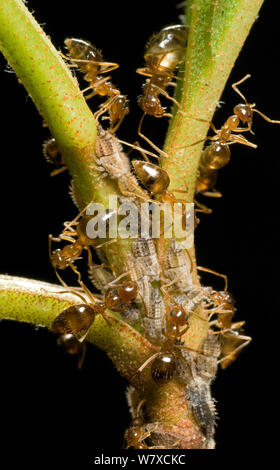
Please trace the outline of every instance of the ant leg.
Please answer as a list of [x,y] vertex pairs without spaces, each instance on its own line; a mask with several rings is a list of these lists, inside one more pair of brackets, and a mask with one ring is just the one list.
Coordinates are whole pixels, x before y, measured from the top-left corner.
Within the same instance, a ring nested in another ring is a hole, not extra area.
[[195,208],[196,212],[201,212],[206,214],[210,214],[212,213],[212,209],[207,208],[207,206],[205,206],[205,205],[201,203],[196,200],[194,200],[194,202],[199,208],[200,209]]
[[[64,224],[66,229],[70,230],[72,226],[77,224],[78,221],[83,214],[88,208],[92,203],[93,202],[95,197],[96,192],[95,190],[93,196],[91,200],[78,214],[71,222],[65,222]],[[64,233],[63,231],[62,233]]]
[[78,281],[80,284],[81,279],[81,275],[79,271],[77,269],[73,263],[69,263],[69,265],[74,272],[78,277]]
[[111,239],[113,240],[109,240],[94,247],[96,248],[94,249],[98,249],[102,247],[110,244],[118,242],[117,241],[117,239]]
[[79,297],[83,302],[83,303],[88,305],[88,303],[86,299],[79,293],[77,291],[78,288],[74,290],[75,289],[70,287],[62,280],[58,274],[58,278],[62,281],[60,281],[62,284],[66,289],[67,290],[57,291],[48,291],[51,293],[56,293],[56,295],[59,291],[59,294],[68,293],[70,293]]
[[115,96],[110,98],[104,103],[100,106],[100,109],[95,112],[94,115],[93,115],[96,120],[98,120],[100,116],[109,110],[115,100],[116,102],[117,95]]
[[220,277],[224,278],[225,282],[225,291],[227,291],[228,287],[228,280],[227,275],[221,274],[215,271],[208,268],[204,268],[204,267],[197,266],[197,269],[203,271],[208,272],[217,276]]
[[78,363],[78,369],[81,369],[83,365],[85,359],[86,351],[86,343],[83,343],[83,346],[82,351],[79,358]]
[[62,166],[61,168],[53,170],[50,174],[51,177],[55,176],[67,170],[67,166]]
[[[67,232],[66,231],[66,235],[64,231],[60,234],[60,237],[59,237],[61,240],[68,241],[72,243],[76,243],[74,242],[77,241],[70,236],[67,236]],[[72,232],[70,232],[71,234],[72,236]]]
[[160,353],[158,353],[160,352],[156,353],[151,356],[139,367],[137,371],[134,375],[133,377],[137,374],[141,373],[150,363],[151,362],[157,357],[158,357]]
[[252,338],[248,336],[241,335],[237,337],[241,340],[245,340],[243,341],[245,342],[240,345],[231,353],[222,358],[223,359],[218,360],[218,364],[220,364],[226,360],[231,358],[234,360],[236,355],[249,344],[252,340]]
[[180,147],[175,147],[176,151],[178,149],[183,149],[197,145],[200,143],[205,142],[208,140],[218,140],[218,136],[214,136],[212,137],[207,137],[199,140],[191,144]]
[[239,94],[239,95],[245,102],[247,105],[247,101],[245,97],[240,91],[237,87],[237,85],[241,84],[242,83],[247,80],[247,79],[251,77],[250,73],[249,75],[248,73],[247,75],[245,75],[242,79],[237,82],[233,84],[232,83],[232,87],[237,94]]
[[160,157],[153,153],[142,148],[143,147],[138,147],[137,145],[131,144],[127,142],[120,139],[117,139],[120,144],[126,145],[132,148],[133,149],[138,150],[141,154],[142,152],[144,153],[158,159],[160,162]]
[[256,109],[253,109],[253,112],[255,112],[261,116],[262,118],[271,123],[273,123],[280,124],[280,121],[274,120],[273,120],[269,118],[265,115]]
[[144,76],[148,77],[152,77],[152,74],[146,71],[148,70],[145,68],[139,68],[136,70],[136,74],[137,73]]
[[138,128],[138,135],[144,139],[151,147],[155,149],[158,153],[166,158],[168,158],[168,154],[160,149],[150,140],[145,136],[143,135],[141,131],[143,120],[146,114],[145,112],[144,112],[140,120]]
[[113,134],[117,131],[123,121],[126,114],[122,114],[124,115],[119,119],[118,120],[114,127],[112,127],[112,123],[109,129],[109,131]]
[[92,255],[91,251],[89,246],[87,246],[85,247],[88,252],[88,265],[89,269],[94,268],[93,264]]
[[107,285],[110,286],[111,286],[115,284],[115,282],[119,281],[121,279],[126,276],[130,275],[130,271],[128,271],[124,273],[119,276]]
[[179,109],[181,109],[181,105],[180,104],[176,99],[172,97],[164,90],[158,86],[157,85],[153,85],[153,88],[156,88],[159,92],[162,95],[173,102],[175,104],[176,104]]
[[246,145],[253,148],[257,148],[257,145],[252,143],[253,142],[248,141],[244,136],[237,134],[238,135],[232,134],[231,135],[231,141],[226,144],[229,145],[230,145],[234,143],[239,143],[245,145]]
[[[55,273],[59,281],[64,288],[65,286],[65,288],[70,290],[70,288],[68,286],[58,273],[56,268],[54,268]],[[62,292],[63,294],[63,291]]]
[[49,235],[49,246],[50,246],[51,241],[60,242],[62,241],[59,235],[59,237],[53,237],[50,233]]
[[[238,322],[233,323],[232,322],[231,327],[227,328],[224,329],[219,331],[218,333],[223,334],[230,331],[235,330],[242,327],[243,325],[244,327],[245,321],[240,321]],[[240,337],[240,335],[237,336]]]
[[[118,68],[119,66],[120,65],[116,63],[95,61],[94,64],[103,67],[105,66],[104,70],[101,70],[97,73],[102,74],[107,73]],[[85,59],[75,59],[65,55],[60,51],[59,50],[60,55],[67,60],[72,62],[89,64],[92,61]]]
[[[149,160],[143,148],[142,150],[139,142],[140,141],[135,141],[134,144],[137,148],[138,146],[139,152],[140,152],[142,156],[145,161],[149,162]],[[159,157],[155,157],[159,159],[159,163],[160,161]],[[129,152],[128,153],[129,155]]]
[[222,197],[222,193],[218,191],[217,191],[214,187],[212,191],[202,191],[201,194],[207,197],[218,198]]
[[204,351],[196,350],[187,346],[179,345],[175,344],[176,348],[187,350],[209,357],[209,355],[203,352]]

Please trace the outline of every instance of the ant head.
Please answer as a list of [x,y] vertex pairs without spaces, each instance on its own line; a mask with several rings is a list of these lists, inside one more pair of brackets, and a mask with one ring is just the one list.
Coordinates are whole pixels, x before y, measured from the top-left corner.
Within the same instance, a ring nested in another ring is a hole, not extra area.
[[253,105],[247,104],[248,103],[244,104],[238,104],[238,105],[234,107],[234,112],[243,123],[250,123],[252,122],[253,112]]
[[143,89],[143,95],[139,96],[138,103],[141,109],[146,113],[155,117],[162,117],[164,114],[165,110],[162,106],[159,98],[157,89],[151,86],[149,81],[148,81],[144,84]]

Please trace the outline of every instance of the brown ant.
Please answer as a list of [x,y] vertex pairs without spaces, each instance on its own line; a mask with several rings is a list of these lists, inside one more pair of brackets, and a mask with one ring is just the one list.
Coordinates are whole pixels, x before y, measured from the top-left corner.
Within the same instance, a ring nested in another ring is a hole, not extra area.
[[[255,104],[249,104],[244,95],[238,90],[237,86],[252,76],[248,74],[237,82],[231,85],[235,92],[239,94],[245,103],[236,105],[233,110],[234,114],[230,116],[220,130],[217,130],[213,124],[210,124],[216,135],[205,139],[214,141],[205,148],[201,156],[199,168],[199,176],[197,180],[197,184],[196,191],[208,197],[222,197],[221,193],[215,190],[215,186],[217,178],[217,170],[227,165],[230,160],[231,156],[229,145],[234,143],[238,143],[256,148],[257,146],[238,134],[232,134],[232,132],[244,132],[249,131],[251,132],[253,116],[254,112],[258,114],[268,122],[273,123],[280,124],[280,121],[272,120],[256,109]],[[243,128],[238,127],[240,123],[247,124],[247,127]]]
[[[231,327],[232,323],[232,319],[236,311],[235,305],[235,301],[232,295],[227,291],[215,291],[211,293],[206,293],[206,295],[210,297],[215,308],[210,311],[211,315],[217,314],[218,316],[217,322],[214,322],[214,324],[217,324],[220,329],[227,329]],[[210,321],[210,316],[209,319]]]
[[81,346],[87,335],[89,330],[97,315],[101,315],[111,328],[112,326],[105,314],[106,309],[114,311],[121,311],[124,304],[127,306],[136,298],[138,291],[137,285],[133,280],[123,284],[113,286],[109,286],[104,296],[103,302],[93,296],[85,284],[81,281],[79,276],[79,283],[83,291],[91,301],[88,301],[85,296],[73,289],[69,289],[67,285],[63,283],[68,290],[65,292],[70,292],[79,297],[84,302],[81,304],[77,304],[69,307],[62,311],[54,320],[51,326],[51,330],[55,333],[60,335],[58,342],[70,354],[79,354],[84,356]]
[[206,293],[211,299],[215,308],[210,309],[210,319],[212,315],[217,314],[218,319],[210,323],[210,326],[217,326],[220,330],[212,332],[215,334],[220,335],[221,351],[222,358],[218,361],[223,369],[227,367],[234,361],[243,348],[247,346],[251,342],[252,338],[241,334],[243,332],[242,327],[246,322],[243,321],[232,323],[232,319],[236,311],[234,298],[228,291],[215,291],[212,293]]
[[129,281],[123,284],[114,284],[114,280],[109,286],[105,293],[105,304],[110,310],[120,312],[135,300],[138,294],[139,289],[137,283],[134,281]]
[[[124,436],[126,445],[125,449],[133,448],[138,449],[166,449],[166,447],[158,445],[156,446],[151,446],[147,445],[144,441],[151,436],[152,433],[155,432],[159,425],[157,422],[153,423],[145,423],[143,417],[141,413],[141,409],[146,399],[142,399],[138,404],[135,416],[131,423],[129,427],[125,432]],[[179,439],[169,447],[173,448],[180,443],[181,439]]]
[[[189,31],[189,27],[182,25],[174,25],[163,28],[159,33],[153,35],[147,43],[144,58],[146,63],[146,67],[137,69],[136,73],[149,77],[143,86],[143,94],[139,97],[138,104],[144,112],[139,124],[138,130],[138,134],[150,144],[154,148],[159,150],[154,144],[141,133],[141,129],[144,117],[147,114],[155,117],[172,116],[164,111],[167,109],[162,106],[158,95],[162,95],[179,105],[179,103],[166,92],[166,86],[175,84],[169,80],[177,77],[173,75],[174,70],[183,59],[184,53],[187,43]],[[165,152],[159,151],[165,156]]]
[[240,91],[236,86],[247,80],[252,75],[248,74],[237,82],[231,85],[236,93],[238,93],[244,101],[245,103],[236,105],[234,108],[234,113],[239,119],[243,124],[247,124],[248,128],[245,129],[252,133],[252,126],[253,114],[254,112],[260,115],[264,119],[269,122],[272,123],[280,124],[280,121],[271,119],[255,108],[256,104],[255,103],[251,104],[248,103],[244,95]]
[[[70,267],[77,274],[79,282],[81,280],[81,276],[74,263],[80,256],[85,248],[88,252],[88,264],[90,269],[93,268],[92,254],[91,253],[90,246],[94,246],[95,248],[99,248],[105,244],[112,243],[112,240],[96,245],[98,239],[94,238],[89,238],[87,234],[87,226],[93,216],[91,215],[86,215],[82,216],[91,203],[92,201],[70,222],[65,222],[65,228],[61,234],[56,238],[49,234],[49,255],[51,263],[55,270],[57,276],[61,283],[65,286],[64,282],[58,274],[57,269],[63,269]],[[61,240],[69,241],[71,244],[65,246],[61,249],[51,250],[51,245],[52,241],[60,242]],[[103,215],[101,222],[107,223],[110,217],[114,215],[116,211],[112,211]]]
[[142,449],[149,449],[150,447],[143,442],[151,435],[152,431],[144,429],[151,425],[145,425],[143,418],[141,414],[141,410],[145,401],[146,400],[141,400],[137,407],[135,416],[130,426],[125,432],[124,436],[126,445],[125,449],[133,448]]
[[[172,192],[168,190],[170,179],[167,171],[159,166],[149,162],[147,157],[146,157],[145,153],[142,153],[146,161],[136,160],[132,160],[132,164],[136,174],[139,179],[145,188],[146,187],[153,196],[158,196],[161,202],[166,202],[171,203],[173,208],[176,203],[176,210],[179,204],[181,208],[182,220],[182,226],[183,230],[186,230],[186,209],[184,203],[186,203],[185,200],[176,198]],[[184,193],[186,191],[176,190],[175,188],[174,192],[180,192]]]
[[82,91],[83,93],[89,90],[93,90],[90,94],[86,96],[86,100],[96,95],[109,98],[101,105],[100,110],[95,113],[95,117],[98,118],[107,111],[109,111],[110,126],[109,130],[113,133],[117,130],[124,118],[129,112],[128,101],[125,95],[121,95],[119,90],[110,82],[110,76],[104,77],[103,75],[117,68],[119,64],[104,61],[102,55],[101,51],[97,50],[89,41],[73,38],[67,38],[64,42],[68,52],[68,58],[72,63],[77,64],[79,70],[85,74],[84,79],[91,85]]
[[185,358],[181,354],[179,355],[178,350],[183,349],[189,350],[194,352],[198,352],[189,347],[180,344],[180,340],[189,328],[188,317],[189,319],[189,313],[179,304],[172,299],[168,305],[169,313],[167,326],[164,335],[163,341],[159,341],[160,350],[145,361],[136,372],[141,373],[151,362],[151,374],[152,378],[157,385],[163,385],[167,383],[176,376],[177,360],[181,359],[186,362],[191,374],[190,366]]
[[43,154],[47,161],[56,167],[58,167],[56,169],[52,171],[50,175],[53,176],[59,174],[67,169],[67,168],[64,163],[62,155],[59,150],[57,144],[56,139],[54,138],[50,138],[43,143]]

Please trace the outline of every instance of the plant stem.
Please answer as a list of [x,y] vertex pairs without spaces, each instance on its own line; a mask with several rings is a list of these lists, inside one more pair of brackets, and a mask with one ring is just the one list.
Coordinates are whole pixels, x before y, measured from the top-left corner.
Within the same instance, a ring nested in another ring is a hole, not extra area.
[[[184,199],[189,202],[193,202],[199,160],[204,142],[191,146],[195,142],[205,139],[214,112],[219,102],[223,90],[232,68],[257,16],[263,0],[205,0],[193,0],[187,3],[186,18],[186,24],[190,24],[189,39],[185,59],[185,70],[183,86],[179,88],[178,93],[182,112],[178,111],[170,123],[166,138],[164,150],[170,157],[163,160],[163,166],[168,172],[171,181],[170,188],[185,190]],[[200,123],[196,118],[206,120]]]

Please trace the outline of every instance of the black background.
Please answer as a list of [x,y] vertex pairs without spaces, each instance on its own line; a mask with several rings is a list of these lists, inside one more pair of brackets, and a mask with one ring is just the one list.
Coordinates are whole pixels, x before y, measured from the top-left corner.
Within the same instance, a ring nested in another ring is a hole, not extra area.
[[[252,449],[255,444],[270,445],[277,401],[278,337],[279,333],[277,268],[278,264],[278,222],[279,126],[271,125],[256,115],[254,122],[255,135],[250,138],[259,145],[257,150],[237,145],[232,147],[232,161],[219,175],[218,188],[224,194],[222,199],[205,201],[214,209],[211,216],[202,216],[196,235],[197,252],[199,264],[228,274],[230,290],[237,300],[237,320],[246,320],[246,333],[253,337],[253,342],[227,371],[219,371],[213,390],[220,416],[216,436],[218,449],[238,450],[242,448]],[[4,445],[68,449],[121,447],[123,431],[129,420],[124,393],[126,386],[104,353],[89,344],[83,370],[77,370],[75,361],[59,352],[52,333],[28,325],[2,321],[0,325],[0,429]],[[11,275],[24,276],[51,282],[57,282],[48,260],[47,233],[59,234],[63,220],[70,220],[77,214],[67,192],[68,180],[66,173],[54,178],[49,177],[50,169],[41,155],[41,144],[48,135],[30,98],[12,73],[6,73],[6,62],[1,56],[1,164],[0,168],[1,220],[0,271]],[[122,125],[118,135],[130,141],[134,140],[141,112],[137,108],[136,97],[140,94],[142,79],[134,70],[143,64],[144,44],[151,34],[165,25],[177,22],[180,11],[176,7],[176,1],[146,0],[139,2],[112,1],[96,2],[86,0],[82,2],[29,0],[28,5],[58,48],[62,48],[64,37],[79,37],[90,40],[103,51],[105,59],[120,63],[120,69],[113,72],[113,80],[131,100],[131,112]],[[220,127],[239,100],[229,85],[249,72],[253,75],[242,88],[249,102],[256,102],[258,109],[275,119],[280,119],[280,108],[278,70],[279,59],[277,2],[267,0],[238,59],[222,98],[225,103],[215,114],[214,123]],[[145,132],[156,142],[161,145],[167,123],[162,120],[150,119]],[[208,276],[202,278],[217,288],[223,288],[220,280]]]

